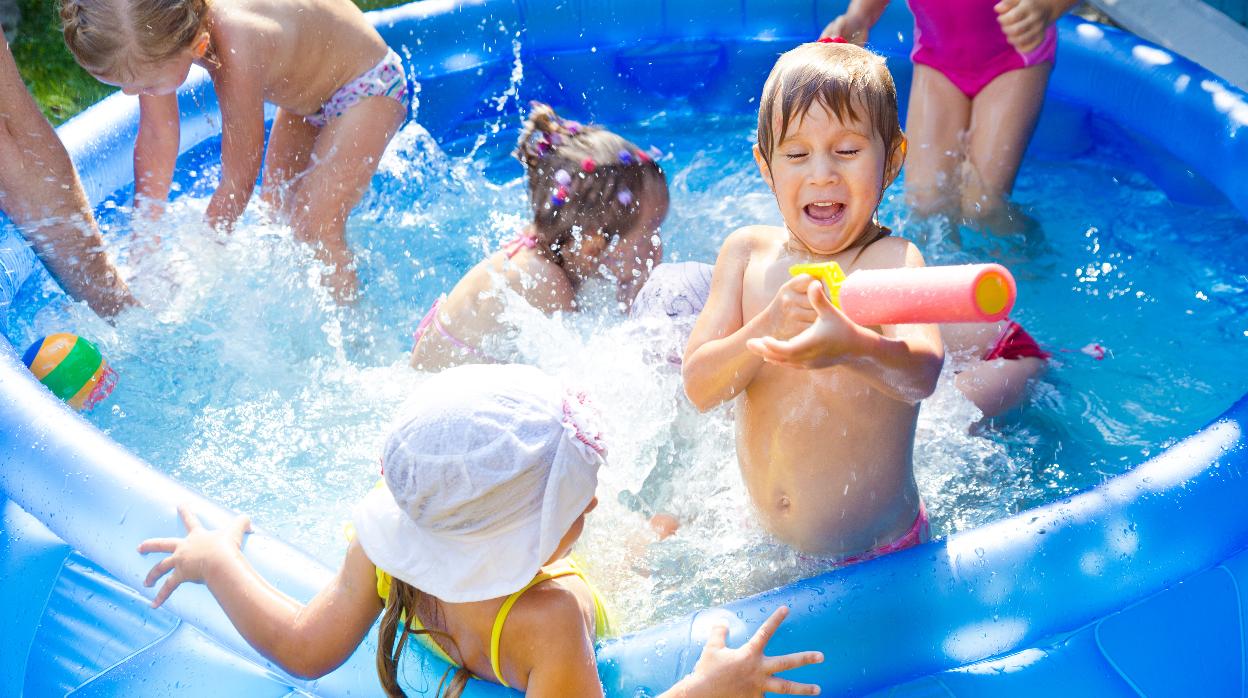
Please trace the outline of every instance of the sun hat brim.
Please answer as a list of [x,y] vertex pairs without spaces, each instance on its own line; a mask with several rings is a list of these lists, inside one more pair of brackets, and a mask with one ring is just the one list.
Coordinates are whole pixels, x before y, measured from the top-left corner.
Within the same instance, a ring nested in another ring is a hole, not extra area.
[[540,527],[537,522],[540,512],[526,525],[520,525],[486,538],[468,540],[434,533],[415,524],[397,504],[388,487],[383,485],[372,490],[357,506],[354,519],[357,537],[367,555],[374,565],[392,576],[444,601],[454,603],[479,601],[506,596],[524,587],[536,574],[554,550],[547,551],[544,558],[539,547]]

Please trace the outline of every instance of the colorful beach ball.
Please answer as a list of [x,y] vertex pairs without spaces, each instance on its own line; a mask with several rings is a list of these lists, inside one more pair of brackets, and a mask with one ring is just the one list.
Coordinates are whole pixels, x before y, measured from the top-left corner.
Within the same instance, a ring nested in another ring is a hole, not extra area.
[[117,376],[95,346],[87,340],[74,334],[60,333],[48,335],[34,342],[24,354],[23,361],[39,381],[72,407],[79,410],[90,410],[109,395],[116,384]]

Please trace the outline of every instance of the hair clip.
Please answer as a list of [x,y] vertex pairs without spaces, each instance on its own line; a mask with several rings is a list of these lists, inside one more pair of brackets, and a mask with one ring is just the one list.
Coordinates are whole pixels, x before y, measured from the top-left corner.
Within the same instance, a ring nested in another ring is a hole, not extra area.
[[838,35],[833,37],[823,37],[818,39],[818,43],[849,43],[848,40],[843,37]]
[[561,185],[561,188],[569,186],[572,181],[571,175],[565,169],[560,169],[555,173],[554,178],[557,183]]
[[568,199],[568,191],[564,186],[560,186],[556,192],[551,196],[551,204],[555,207],[561,207]]
[[631,205],[634,201],[634,197],[629,189],[625,188],[618,193],[616,198],[621,205],[626,207]]
[[623,149],[619,151],[618,156],[620,163],[626,165],[632,163],[632,155],[627,149]]
[[576,136],[583,129],[583,125],[578,122],[569,120],[560,122],[570,135]]
[[593,173],[596,169],[596,164],[592,158],[587,158],[582,161],[581,166],[582,170],[587,173]]

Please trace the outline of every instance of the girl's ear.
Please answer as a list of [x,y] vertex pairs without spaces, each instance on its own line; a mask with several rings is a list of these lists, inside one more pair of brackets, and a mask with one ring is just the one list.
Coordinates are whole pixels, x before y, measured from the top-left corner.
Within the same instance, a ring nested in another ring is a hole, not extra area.
[[899,142],[893,151],[886,166],[886,168],[883,188],[890,186],[899,174],[905,159],[907,153],[908,143],[904,133],[901,133]]
[[192,53],[195,59],[201,59],[205,57],[210,47],[210,35],[205,31],[199,34],[192,45]]
[[753,147],[753,154],[761,175],[773,192],[773,194],[775,189],[773,180],[769,166],[762,154],[759,146],[756,143]]

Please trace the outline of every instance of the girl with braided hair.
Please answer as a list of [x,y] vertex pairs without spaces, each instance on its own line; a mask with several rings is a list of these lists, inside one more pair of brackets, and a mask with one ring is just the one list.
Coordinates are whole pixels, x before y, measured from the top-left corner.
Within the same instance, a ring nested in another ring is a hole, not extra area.
[[629,303],[663,253],[657,231],[667,212],[669,201],[665,175],[649,154],[604,128],[561,119],[549,105],[534,103],[514,154],[525,167],[533,219],[512,241],[468,271],[449,293],[434,302],[417,329],[410,365],[421,370],[438,370],[462,363],[496,362],[507,359],[492,346],[500,331],[505,289],[512,290],[532,306],[547,313],[577,310],[576,294],[586,280],[605,275],[616,281],[619,302]]
[[[205,213],[210,224],[228,229],[246,208],[264,160],[263,197],[289,219],[297,238],[313,246],[317,258],[329,268],[327,284],[341,302],[354,298],[357,284],[352,256],[345,242],[345,219],[369,185],[383,151],[408,114],[411,94],[402,62],[350,0],[60,0],[64,39],[79,64],[96,78],[140,99],[140,123],[134,154],[136,207],[158,216],[169,193],[179,144],[179,113],[176,90],[186,80],[192,63],[206,69],[212,78],[222,116],[221,177]],[[278,106],[265,155],[265,102]]]

